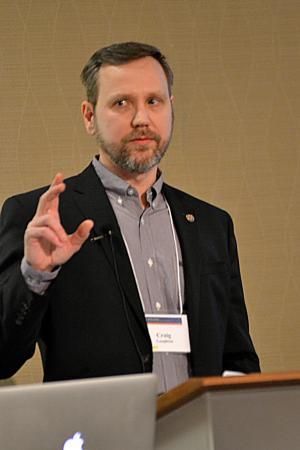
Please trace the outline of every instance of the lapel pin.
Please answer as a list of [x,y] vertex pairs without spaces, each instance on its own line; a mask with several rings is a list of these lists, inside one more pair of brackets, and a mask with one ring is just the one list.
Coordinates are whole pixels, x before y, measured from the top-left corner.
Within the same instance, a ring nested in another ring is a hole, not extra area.
[[186,214],[186,216],[185,216],[187,221],[191,223],[193,223],[195,220],[195,218],[193,214]]

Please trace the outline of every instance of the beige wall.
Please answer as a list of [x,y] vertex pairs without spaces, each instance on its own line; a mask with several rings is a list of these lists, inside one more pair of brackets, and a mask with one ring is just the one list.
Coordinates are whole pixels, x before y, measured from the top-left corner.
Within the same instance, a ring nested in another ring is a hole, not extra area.
[[[95,143],[85,136],[80,117],[80,102],[84,95],[79,82],[79,71],[93,51],[100,47],[117,41],[132,40],[146,41],[160,47],[167,54],[175,72],[176,127],[173,141],[163,167],[168,181],[229,211],[234,218],[239,245],[241,265],[253,337],[265,371],[300,370],[300,157],[299,153],[300,95],[300,2],[295,0],[77,0],[70,1],[0,0],[0,171],[0,203],[9,195],[48,183],[58,169],[69,176],[84,167],[96,151]],[[31,382],[41,378],[38,364],[31,362],[13,378],[15,382]]]

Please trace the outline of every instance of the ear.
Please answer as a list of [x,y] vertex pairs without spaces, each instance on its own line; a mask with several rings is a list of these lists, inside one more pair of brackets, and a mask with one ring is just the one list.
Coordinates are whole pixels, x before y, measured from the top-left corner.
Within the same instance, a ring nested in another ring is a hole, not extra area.
[[93,104],[87,101],[83,101],[82,104],[81,109],[84,123],[87,133],[91,135],[94,135],[96,130],[95,123],[95,115],[94,108]]

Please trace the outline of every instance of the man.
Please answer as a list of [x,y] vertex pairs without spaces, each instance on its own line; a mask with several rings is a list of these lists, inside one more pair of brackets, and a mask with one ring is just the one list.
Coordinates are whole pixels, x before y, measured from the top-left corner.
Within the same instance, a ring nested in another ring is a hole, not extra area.
[[87,91],[87,100],[81,105],[86,132],[95,137],[99,147],[99,156],[80,174],[64,181],[62,174],[57,174],[50,187],[16,196],[6,201],[2,210],[0,259],[1,277],[0,313],[1,317],[1,349],[0,376],[10,377],[34,352],[36,341],[41,348],[45,381],[154,371],[158,374],[160,392],[167,390],[191,376],[219,375],[228,370],[246,373],[259,371],[259,363],[249,335],[247,315],[244,301],[232,222],[227,213],[165,184],[158,166],[167,149],[172,133],[173,121],[172,72],[164,56],[154,47],[137,43],[121,43],[99,50],[91,58],[83,70],[82,79]]

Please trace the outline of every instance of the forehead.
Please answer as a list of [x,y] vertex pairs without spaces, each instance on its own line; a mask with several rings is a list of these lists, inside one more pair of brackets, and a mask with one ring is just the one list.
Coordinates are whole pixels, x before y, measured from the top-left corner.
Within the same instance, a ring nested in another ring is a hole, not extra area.
[[117,66],[106,64],[100,68],[98,81],[99,87],[99,99],[103,96],[110,96],[120,92],[129,93],[141,93],[149,91],[153,91],[168,92],[168,85],[166,76],[162,67],[158,61],[151,57],[145,57]]

